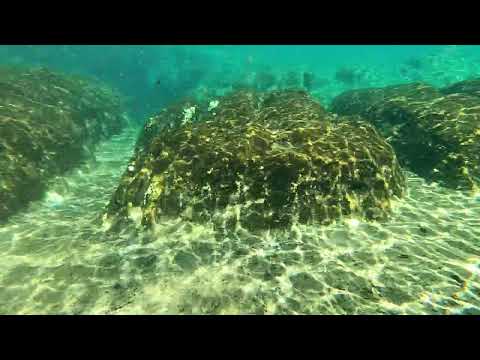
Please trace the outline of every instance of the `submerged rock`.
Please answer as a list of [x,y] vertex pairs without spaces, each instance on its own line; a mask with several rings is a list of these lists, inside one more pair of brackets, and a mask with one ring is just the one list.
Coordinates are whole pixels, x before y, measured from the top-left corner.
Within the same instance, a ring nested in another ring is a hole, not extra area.
[[[129,166],[134,166],[135,172],[126,171],[108,207],[106,218],[133,219],[148,227],[164,218],[177,217],[200,222],[211,221],[220,228],[243,227],[251,230],[288,226],[294,221],[327,223],[344,215],[356,213],[368,219],[384,219],[390,208],[390,200],[394,195],[402,196],[405,180],[392,149],[371,125],[361,122],[352,122],[333,117],[319,104],[302,91],[279,91],[263,93],[240,91],[219,99],[219,103],[214,112],[205,111],[206,105],[197,106],[197,119],[185,121],[185,113],[176,105],[166,109],[146,124],[144,133],[139,140],[136,153]],[[184,108],[191,108],[192,103],[186,103]]]
[[480,78],[476,79],[472,79],[458,82],[445,87],[439,90],[440,92],[447,95],[450,94],[456,94],[454,93],[470,95],[480,97]]
[[0,68],[0,223],[31,201],[39,198],[43,195],[47,180],[68,170],[85,158],[95,143],[121,131],[126,122],[120,98],[110,90],[92,82],[56,73],[43,68],[31,70],[15,68]]
[[429,85],[420,83],[409,84],[382,88],[349,91],[335,98],[331,110],[341,115],[360,115],[376,126],[394,148],[402,165],[431,181],[435,181],[445,186],[456,188],[473,189],[478,186],[480,177],[480,102],[478,97],[466,94],[450,93],[455,87],[458,91],[461,87],[452,86],[449,90],[442,89],[442,93]]

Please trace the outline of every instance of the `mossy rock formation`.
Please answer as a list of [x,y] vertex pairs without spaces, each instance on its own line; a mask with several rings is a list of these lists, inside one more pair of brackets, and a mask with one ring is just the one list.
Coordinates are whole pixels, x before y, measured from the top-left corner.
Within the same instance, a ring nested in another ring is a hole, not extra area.
[[480,97],[480,78],[472,79],[459,82],[450,85],[440,89],[440,92],[447,95],[450,94],[456,94],[454,93],[470,95]]
[[280,91],[265,93],[239,91],[219,99],[219,105],[209,111],[205,105],[198,106],[194,116],[187,120],[186,116],[193,103],[167,108],[146,123],[144,135],[140,138],[136,153],[109,204],[105,218],[118,224],[127,219],[133,219],[147,227],[165,218],[178,217],[200,222],[211,221],[220,228],[233,228],[241,226],[250,230],[289,226],[293,221],[327,223],[343,215],[356,214],[371,219],[382,219],[388,214],[392,197],[402,195],[406,183],[391,146],[368,124],[330,116],[323,107],[302,91]]
[[56,73],[43,68],[30,70],[18,68],[0,68],[0,222],[4,221],[11,215],[32,201],[41,197],[44,191],[46,183],[51,177],[62,173],[79,163],[92,149],[95,143],[119,132],[127,124],[120,97],[107,88],[93,82]]
[[[480,101],[478,97],[468,94],[473,87],[466,87],[466,81],[440,91],[426,84],[418,83],[380,88],[349,91],[335,98],[332,104],[332,111],[341,115],[359,115],[374,124],[393,146],[402,165],[431,181],[435,181],[445,186],[460,189],[477,189],[480,177]],[[465,93],[456,93],[462,89]]]

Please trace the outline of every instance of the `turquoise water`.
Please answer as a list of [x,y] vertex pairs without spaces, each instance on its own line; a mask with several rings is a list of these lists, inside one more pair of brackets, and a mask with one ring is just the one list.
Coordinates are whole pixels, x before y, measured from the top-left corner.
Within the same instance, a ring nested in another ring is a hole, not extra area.
[[[129,165],[138,135],[149,118],[171,103],[187,97],[215,100],[230,92],[234,84],[264,87],[267,92],[279,88],[286,74],[313,74],[313,84],[306,87],[311,96],[328,109],[336,96],[348,90],[403,84],[422,81],[439,88],[463,80],[480,78],[480,46],[375,45],[309,46],[70,46],[0,46],[0,64],[40,67],[99,80],[126,96],[130,125],[122,133],[102,141],[95,150],[95,162],[83,163],[50,181],[42,199],[36,200],[0,225],[0,314],[416,314],[480,314],[480,205],[478,192],[449,188],[429,181],[404,168],[408,191],[404,198],[395,200],[391,219],[384,223],[346,217],[328,225],[295,224],[286,232],[239,233],[218,241],[213,225],[186,222],[179,218],[166,221],[148,233],[129,226],[116,234],[105,230],[98,222]],[[255,83],[255,74],[268,74],[266,84]]]
[[[54,69],[96,77],[115,87],[131,98],[131,111],[137,115],[140,123],[147,116],[158,111],[159,107],[187,94],[203,83],[213,82],[212,86],[221,86],[223,81],[233,81],[246,76],[246,73],[265,68],[275,71],[304,70],[314,71],[318,77],[329,79],[333,78],[336,71],[343,66],[366,69],[372,72],[372,78],[360,86],[394,84],[410,80],[399,73],[398,68],[406,61],[412,58],[436,57],[438,63],[422,70],[424,77],[441,85],[454,79],[442,79],[431,74],[436,71],[451,72],[453,77],[468,78],[478,73],[478,60],[480,53],[478,46],[426,46],[422,45],[388,46],[369,45],[339,46],[332,45],[318,46],[240,46],[236,45],[224,46],[119,46],[78,46],[33,46],[0,46],[0,59],[3,63],[45,66]],[[325,89],[327,98],[345,89],[338,84],[332,84],[331,88]]]

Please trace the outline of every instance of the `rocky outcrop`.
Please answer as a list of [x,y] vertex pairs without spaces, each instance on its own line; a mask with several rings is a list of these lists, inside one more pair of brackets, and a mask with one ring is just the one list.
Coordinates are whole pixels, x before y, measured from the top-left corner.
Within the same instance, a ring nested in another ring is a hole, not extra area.
[[46,183],[51,177],[62,173],[79,163],[92,149],[97,142],[121,131],[127,122],[120,97],[104,86],[79,78],[70,77],[43,69],[28,70],[16,68],[0,68],[0,221],[3,221],[30,202],[42,196]]
[[452,84],[441,89],[440,88],[440,92],[447,95],[456,93],[470,95],[480,97],[480,79],[471,79]]
[[[342,115],[358,114],[374,124],[393,146],[402,165],[431,181],[435,181],[449,187],[461,189],[474,189],[478,187],[480,176],[480,102],[478,97],[469,95],[470,91],[464,82],[439,91],[426,84],[418,83],[381,88],[350,91],[335,98],[332,104],[332,111]],[[464,93],[458,93],[462,88]]]
[[328,223],[344,215],[357,214],[368,219],[382,219],[389,213],[392,196],[402,196],[405,181],[393,150],[371,125],[348,118],[334,118],[319,104],[302,91],[279,91],[263,93],[240,91],[206,104],[194,106],[191,102],[166,108],[157,116],[148,121],[137,145],[137,150],[108,206],[105,222],[115,222],[130,219],[149,227],[165,218],[178,217],[198,222],[213,221],[218,228],[242,227],[252,230],[289,226],[293,221]]

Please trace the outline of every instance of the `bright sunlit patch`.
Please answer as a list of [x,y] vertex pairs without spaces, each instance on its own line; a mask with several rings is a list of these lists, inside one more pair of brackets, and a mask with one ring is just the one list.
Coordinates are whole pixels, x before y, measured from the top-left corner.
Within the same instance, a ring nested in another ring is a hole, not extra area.
[[447,210],[443,208],[438,208],[436,212],[438,214],[436,215],[444,216],[448,216],[449,214]]
[[48,192],[46,195],[46,201],[49,206],[54,208],[58,207],[62,205],[64,201],[64,197],[59,194],[55,192]]
[[465,264],[464,267],[465,269],[473,274],[478,275],[476,276],[480,275],[480,268],[478,264],[475,263]]
[[476,190],[472,195],[475,201],[480,202],[480,190]]
[[111,228],[112,224],[112,223],[108,217],[109,216],[105,213],[102,217],[102,225],[101,227],[104,232],[109,230]]
[[143,216],[142,209],[139,207],[129,207],[128,212],[128,214],[129,218],[137,224],[140,224]]
[[360,225],[360,221],[357,219],[354,218],[346,220],[346,223],[349,227],[356,228]]
[[213,100],[209,102],[208,110],[209,112],[216,108],[217,106],[218,108],[219,102],[218,100]]

